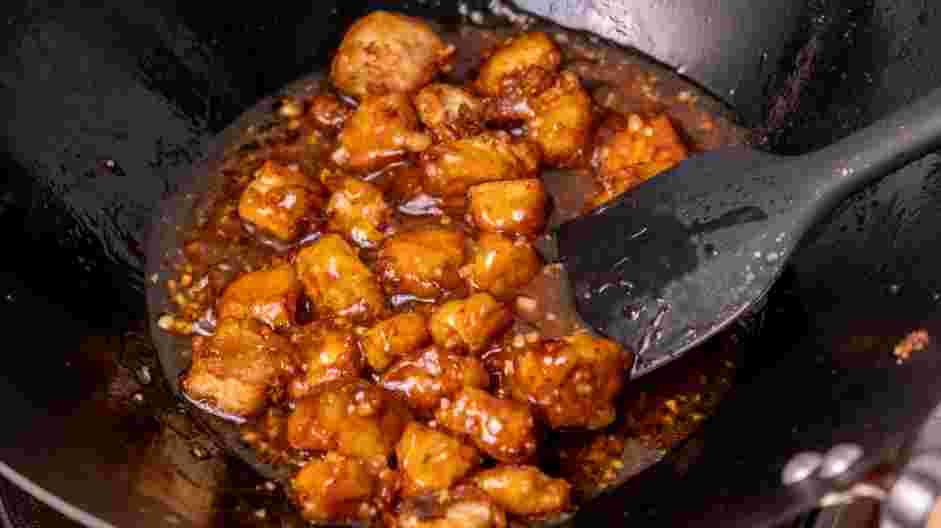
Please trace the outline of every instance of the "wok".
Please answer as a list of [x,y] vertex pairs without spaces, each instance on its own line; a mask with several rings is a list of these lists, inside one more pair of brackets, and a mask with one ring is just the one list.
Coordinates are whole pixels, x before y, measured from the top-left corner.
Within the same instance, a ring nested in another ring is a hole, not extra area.
[[[324,63],[348,22],[370,9],[400,7],[417,14],[454,17],[459,9],[453,3],[329,2],[264,9],[230,6],[219,12],[181,3],[107,3],[95,6],[8,2],[1,6],[7,25],[0,77],[5,177],[0,194],[0,214],[8,248],[0,309],[10,338],[0,391],[10,417],[0,452],[0,473],[77,521],[92,526],[263,524],[284,508],[283,498],[249,469],[228,458],[159,381],[144,310],[143,242],[157,200],[178,190],[180,175],[199,158],[207,141],[258,98]],[[941,370],[934,346],[898,364],[891,348],[910,331],[921,327],[938,336],[940,279],[933,245],[938,239],[939,183],[934,154],[848,200],[800,251],[782,283],[772,292],[734,388],[711,420],[692,438],[657,465],[582,511],[573,523],[752,526],[775,525],[813,507],[883,467],[904,465],[906,445],[941,398],[935,382]],[[727,70],[702,60],[749,89],[725,96],[761,132],[770,150],[796,154],[824,145],[941,84],[941,76],[930,56],[941,18],[933,6],[883,0],[875,2],[795,2],[795,17],[778,55],[761,60],[729,61],[719,37],[715,60],[724,59]],[[791,485],[782,484],[781,471],[797,453],[826,453],[839,444],[857,445],[862,457],[834,479],[816,475]],[[779,14],[764,20],[762,2],[723,2],[722,9],[746,14],[769,28],[785,27]],[[650,7],[668,9],[682,3],[662,2]],[[753,55],[760,47],[735,45]],[[605,35],[628,41],[623,31]]]

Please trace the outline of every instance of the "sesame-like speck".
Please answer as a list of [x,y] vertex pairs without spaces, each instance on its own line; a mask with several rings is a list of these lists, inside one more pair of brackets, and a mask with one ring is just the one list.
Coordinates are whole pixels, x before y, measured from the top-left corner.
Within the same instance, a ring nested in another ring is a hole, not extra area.
[[491,435],[497,435],[502,429],[502,423],[495,417],[490,417],[486,423],[486,427],[488,431]]
[[174,320],[172,316],[168,315],[164,315],[159,318],[157,323],[160,328],[164,330],[170,330],[173,326]]

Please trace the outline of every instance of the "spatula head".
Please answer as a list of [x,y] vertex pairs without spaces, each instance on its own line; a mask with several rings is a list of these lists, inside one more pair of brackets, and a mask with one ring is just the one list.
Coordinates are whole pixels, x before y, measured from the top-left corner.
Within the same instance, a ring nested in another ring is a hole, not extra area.
[[800,234],[792,232],[797,228],[801,209],[785,185],[788,165],[779,157],[737,146],[690,158],[675,168],[648,181],[595,212],[563,224],[557,230],[560,259],[565,265],[581,317],[599,332],[625,345],[639,355],[631,375],[637,377],[675,358],[728,325],[761,298],[776,279]]

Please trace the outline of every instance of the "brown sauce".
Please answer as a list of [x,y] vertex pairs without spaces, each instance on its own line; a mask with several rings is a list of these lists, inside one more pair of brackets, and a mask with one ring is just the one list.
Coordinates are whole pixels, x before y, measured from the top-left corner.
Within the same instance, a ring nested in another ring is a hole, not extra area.
[[[273,160],[296,168],[330,186],[331,156],[337,147],[336,131],[298,113],[294,107],[318,93],[333,93],[329,83],[311,79],[291,86],[281,104],[270,110],[269,123],[249,128],[227,148],[212,178],[217,182],[196,198],[191,222],[179,228],[183,246],[167,255],[174,276],[166,282],[172,308],[161,320],[161,328],[183,335],[212,335],[216,325],[215,305],[225,288],[241,274],[270,267],[273,262],[291,262],[300,248],[318,239],[324,231],[324,217],[316,215],[304,219],[306,234],[290,244],[265,235],[240,219],[237,211],[241,193],[265,161]],[[714,409],[735,378],[736,346],[724,336],[704,350],[628,386],[618,399],[618,420],[608,427],[588,433],[550,432],[539,454],[540,467],[553,476],[563,477],[573,485],[576,497],[584,501],[606,487],[617,484],[659,460],[665,452],[692,434]],[[591,92],[596,123],[603,123],[592,132],[595,142],[602,143],[612,134],[603,124],[610,114],[667,115],[692,153],[747,142],[749,135],[730,120],[720,105],[673,73],[653,66],[624,50],[602,46],[574,33],[551,30],[563,53],[563,68],[576,73]],[[405,160],[359,175],[380,188],[394,210],[385,235],[430,226],[448,226],[468,233],[469,250],[473,250],[474,226],[467,220],[465,201],[421,192],[421,175],[416,158],[408,155]],[[515,319],[506,336],[538,334],[541,339],[558,339],[582,328],[559,265],[548,263],[509,303]],[[291,449],[286,438],[286,419],[293,405],[280,393],[264,413],[242,426],[241,437],[264,461],[299,468],[318,456],[314,451]],[[568,176],[546,169],[541,177],[551,198],[550,227],[583,213],[596,186],[588,156]],[[471,80],[486,53],[515,30],[460,26],[442,35],[457,48],[456,67],[445,81],[461,85]],[[385,299],[393,311],[428,311],[435,300],[397,293]],[[359,255],[368,266],[375,267],[377,251],[368,247]],[[312,317],[309,299],[300,299],[299,319]],[[468,292],[456,289],[442,299],[465,297]],[[484,362],[501,361],[493,351],[483,354]]]

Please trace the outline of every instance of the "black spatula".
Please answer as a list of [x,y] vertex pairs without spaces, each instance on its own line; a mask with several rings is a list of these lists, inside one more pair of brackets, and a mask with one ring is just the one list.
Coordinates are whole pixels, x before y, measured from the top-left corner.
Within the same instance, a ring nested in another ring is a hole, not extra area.
[[557,230],[559,255],[574,290],[578,312],[593,328],[633,349],[639,355],[631,376],[638,377],[677,357],[728,325],[765,295],[806,231],[850,193],[931,151],[941,140],[941,88],[914,104],[823,150],[799,157],[781,157],[745,148],[728,148],[693,157],[668,172],[651,179],[598,211],[563,224]]

